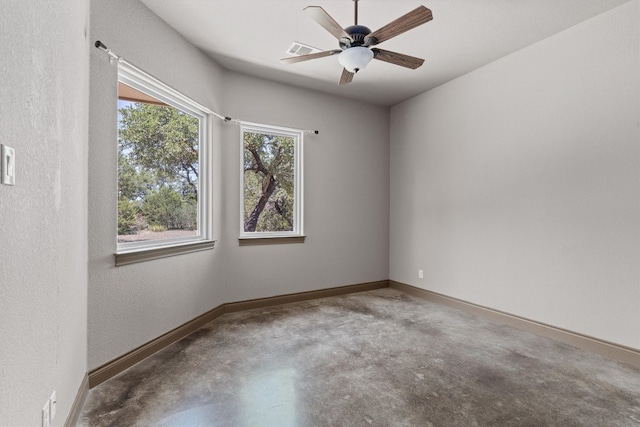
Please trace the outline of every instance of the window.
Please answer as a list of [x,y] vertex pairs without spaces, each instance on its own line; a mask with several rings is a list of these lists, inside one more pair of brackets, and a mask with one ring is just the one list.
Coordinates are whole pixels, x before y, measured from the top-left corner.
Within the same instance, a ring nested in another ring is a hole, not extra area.
[[[241,186],[242,190],[241,205],[241,226],[240,239],[273,238],[303,238],[302,161],[303,136],[301,131],[268,126],[246,124],[241,127],[242,153],[241,157],[242,169]],[[279,239],[279,243],[287,240]]]
[[209,132],[211,117],[205,108],[153,78],[126,64],[119,64],[118,79],[118,142],[117,146],[118,164],[118,205],[117,244],[118,254],[163,249],[161,253],[165,256],[185,251],[166,251],[167,247],[183,247],[199,243],[210,241],[210,218],[208,210],[209,152]]

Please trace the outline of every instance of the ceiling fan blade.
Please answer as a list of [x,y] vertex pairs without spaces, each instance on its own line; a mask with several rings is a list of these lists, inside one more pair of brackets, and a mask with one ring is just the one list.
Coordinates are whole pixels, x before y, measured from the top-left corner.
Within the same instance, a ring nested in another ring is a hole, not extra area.
[[345,68],[342,73],[339,83],[339,85],[343,85],[347,84],[351,82],[354,76],[354,73],[350,72]]
[[339,40],[342,38],[346,38],[353,41],[351,37],[345,31],[323,8],[318,6],[308,6],[302,10],[324,28],[333,35]]
[[381,49],[377,48],[370,49],[374,52],[374,59],[377,59],[386,62],[405,67],[412,69],[415,69],[419,67],[424,63],[424,59],[419,58],[386,50]]
[[306,55],[287,57],[289,58],[282,58],[281,61],[289,64],[301,62],[305,61],[324,57],[333,55],[342,52],[342,50],[332,50],[328,51],[324,51]]
[[431,10],[423,6],[419,6],[419,7],[366,36],[365,41],[365,45],[373,45],[381,43],[389,39],[425,23],[433,19]]

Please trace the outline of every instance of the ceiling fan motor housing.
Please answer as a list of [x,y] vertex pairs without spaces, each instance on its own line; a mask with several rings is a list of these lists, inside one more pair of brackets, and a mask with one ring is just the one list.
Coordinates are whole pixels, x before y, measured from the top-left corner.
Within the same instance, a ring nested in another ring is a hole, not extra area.
[[342,37],[339,41],[340,48],[344,50],[352,47],[365,45],[365,37],[372,32],[368,27],[360,25],[354,25],[348,27],[344,29],[346,33],[350,36],[352,40],[350,40]]

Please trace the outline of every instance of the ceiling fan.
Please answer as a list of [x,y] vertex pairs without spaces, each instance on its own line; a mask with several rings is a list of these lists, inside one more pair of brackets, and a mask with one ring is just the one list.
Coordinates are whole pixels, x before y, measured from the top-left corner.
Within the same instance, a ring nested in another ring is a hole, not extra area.
[[343,28],[320,6],[307,6],[303,11],[339,40],[339,49],[280,59],[285,63],[295,63],[329,56],[338,54],[338,60],[344,68],[339,83],[343,85],[351,82],[355,73],[363,69],[373,58],[412,69],[416,69],[422,65],[425,60],[407,55],[372,47],[429,21],[433,19],[431,10],[422,5],[417,8],[373,32],[368,27],[358,24],[358,0],[354,0],[355,21],[353,26]]

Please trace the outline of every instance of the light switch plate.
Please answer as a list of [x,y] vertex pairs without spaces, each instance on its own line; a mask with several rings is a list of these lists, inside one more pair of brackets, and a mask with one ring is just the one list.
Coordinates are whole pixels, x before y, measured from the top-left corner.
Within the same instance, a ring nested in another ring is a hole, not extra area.
[[0,183],[7,185],[15,185],[15,150],[3,144],[0,147]]
[[50,403],[48,399],[45,405],[42,410],[42,427],[50,427]]
[[51,422],[53,421],[56,414],[57,408],[57,406],[56,391],[54,390],[51,395],[49,401],[50,420]]

